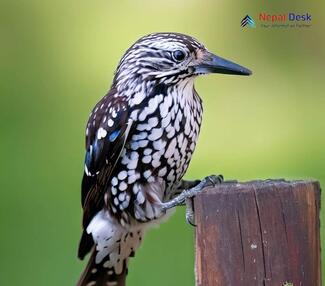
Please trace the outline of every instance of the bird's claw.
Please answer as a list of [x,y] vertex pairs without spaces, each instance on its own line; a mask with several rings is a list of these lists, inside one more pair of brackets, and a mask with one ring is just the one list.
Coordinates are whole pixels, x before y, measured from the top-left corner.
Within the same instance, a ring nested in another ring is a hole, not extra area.
[[189,198],[185,200],[186,206],[186,219],[187,223],[194,227],[196,227],[195,221],[194,210],[193,202],[193,198]]
[[213,186],[213,187],[218,184],[222,183],[224,180],[224,179],[223,175],[211,175],[206,177],[201,181],[205,181],[206,182],[204,187]]
[[193,198],[194,198],[196,194],[200,193],[204,188],[209,187],[213,187],[217,184],[218,184],[222,183],[224,179],[222,175],[212,175],[204,178],[199,184],[192,188],[188,190],[187,191],[192,194],[190,197],[185,198],[186,210],[186,220],[190,225],[195,226],[196,226],[195,221],[194,209]]

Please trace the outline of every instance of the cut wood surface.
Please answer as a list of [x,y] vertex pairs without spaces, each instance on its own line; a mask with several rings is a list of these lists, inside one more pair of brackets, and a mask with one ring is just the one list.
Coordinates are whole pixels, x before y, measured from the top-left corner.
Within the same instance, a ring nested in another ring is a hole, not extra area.
[[219,185],[204,191],[194,199],[196,230],[196,286],[321,286],[320,263],[320,223],[319,219],[320,197],[320,187],[318,181],[299,181],[268,180],[243,183],[230,182]]

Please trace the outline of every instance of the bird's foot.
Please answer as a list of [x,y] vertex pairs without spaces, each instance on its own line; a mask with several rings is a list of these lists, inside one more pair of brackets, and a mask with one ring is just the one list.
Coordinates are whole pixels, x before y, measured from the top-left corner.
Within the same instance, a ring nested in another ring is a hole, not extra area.
[[171,200],[167,202],[163,203],[162,207],[165,211],[176,206],[186,204],[186,219],[191,225],[195,225],[194,220],[194,216],[193,197],[204,190],[205,188],[214,186],[223,182],[223,176],[221,175],[215,176],[217,175],[212,175],[207,177],[206,177],[193,187],[188,189],[183,190],[180,194]]
[[[193,199],[196,194],[200,192],[200,191],[191,197],[185,199],[186,209],[186,220],[190,225],[195,226],[196,226],[195,221],[194,204]],[[207,187],[214,186],[223,182],[223,176],[221,175],[215,176],[217,175],[212,175],[203,179],[200,183],[201,184],[202,183],[201,191],[205,188]]]

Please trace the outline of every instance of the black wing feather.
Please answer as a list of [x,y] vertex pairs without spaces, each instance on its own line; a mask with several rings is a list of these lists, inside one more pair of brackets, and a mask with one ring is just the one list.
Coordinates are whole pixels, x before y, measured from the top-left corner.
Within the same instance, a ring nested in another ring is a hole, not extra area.
[[85,169],[82,181],[81,194],[81,201],[83,209],[83,226],[84,230],[80,241],[78,253],[79,258],[83,258],[91,249],[93,245],[92,238],[85,230],[95,214],[103,208],[104,204],[104,195],[107,183],[119,157],[127,139],[131,125],[131,122],[128,117],[128,105],[126,99],[120,96],[115,96],[116,90],[113,89],[95,106],[88,121],[87,127],[86,142]]

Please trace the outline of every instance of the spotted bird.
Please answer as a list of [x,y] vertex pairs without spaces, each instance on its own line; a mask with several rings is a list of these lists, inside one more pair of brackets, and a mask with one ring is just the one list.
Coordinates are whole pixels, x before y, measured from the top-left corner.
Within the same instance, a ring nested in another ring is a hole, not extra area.
[[212,73],[243,75],[250,75],[251,71],[241,66],[217,56],[208,51],[205,46],[190,36],[177,33],[154,33],[141,38],[130,47],[119,62],[110,90],[95,106],[89,117],[86,129],[86,151],[81,196],[83,212],[83,231],[79,247],[78,256],[82,259],[91,251],[89,261],[77,285],[82,286],[124,286],[125,282],[129,257],[132,257],[141,243],[145,231],[153,224],[157,223],[171,212],[175,206],[187,204],[187,220],[193,223],[193,212],[191,208],[191,198],[209,184],[214,184],[222,181],[222,176],[211,176],[199,181],[186,181],[182,179],[188,167],[198,139],[202,117],[202,102],[194,87],[194,80],[197,76]]

